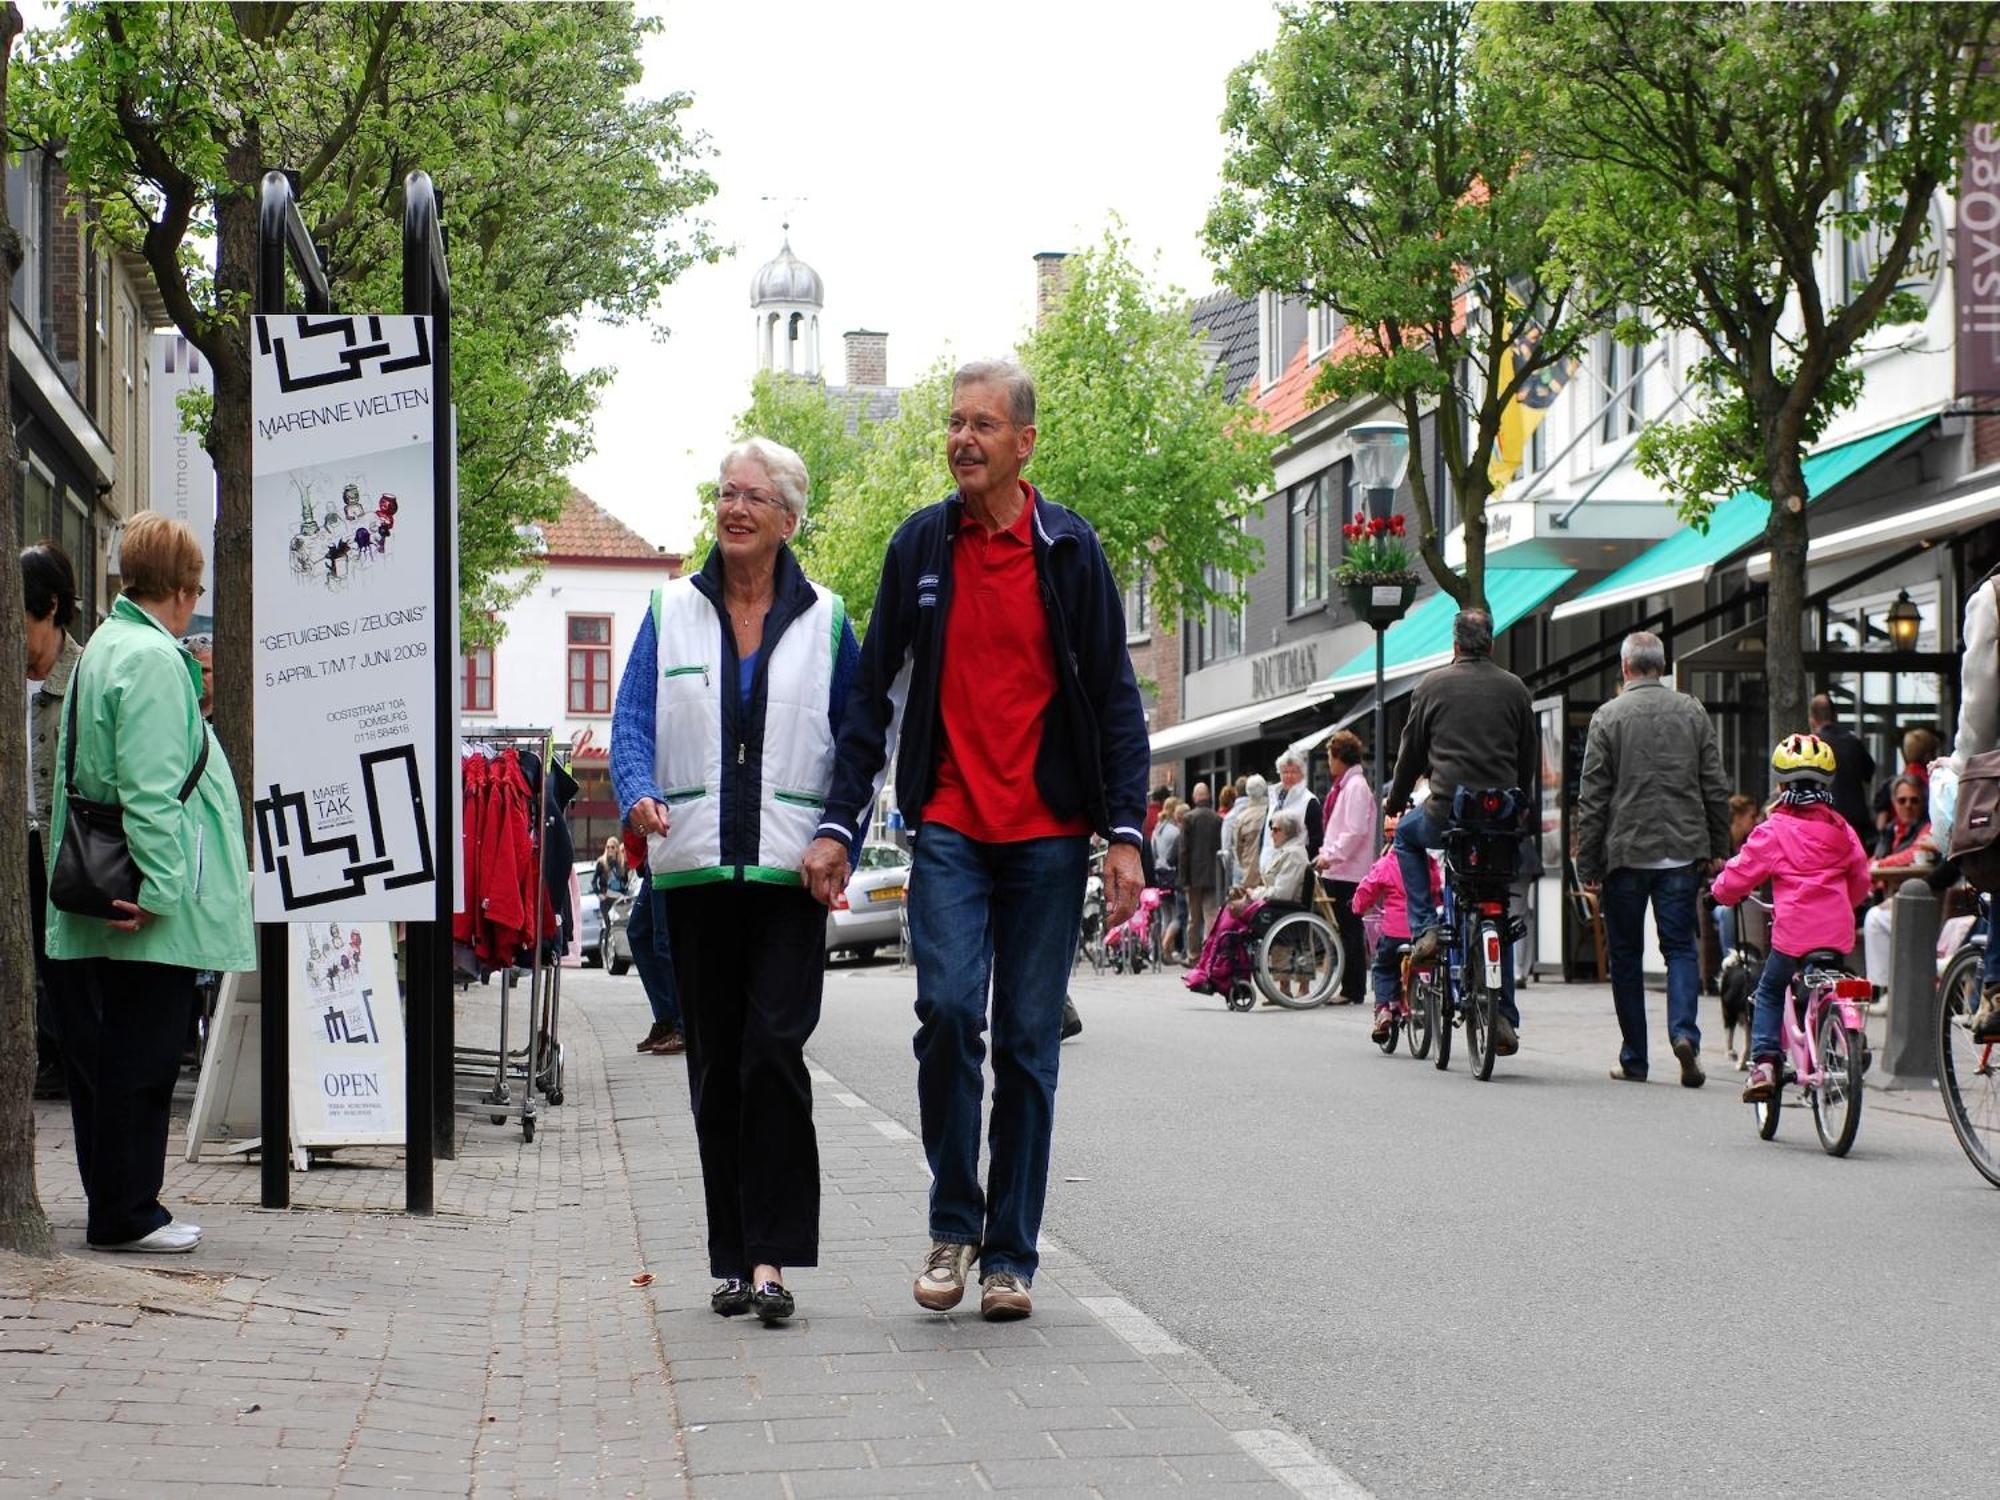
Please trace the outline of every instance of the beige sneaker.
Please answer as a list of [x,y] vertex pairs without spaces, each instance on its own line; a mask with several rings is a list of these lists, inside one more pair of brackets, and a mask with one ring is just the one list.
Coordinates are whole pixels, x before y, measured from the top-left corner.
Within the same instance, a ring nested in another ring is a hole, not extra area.
[[976,1246],[933,1241],[924,1270],[915,1281],[913,1291],[916,1301],[928,1310],[945,1311],[955,1307],[963,1298]]
[[1022,1319],[1031,1316],[1032,1303],[1028,1284],[1015,1274],[1002,1271],[986,1276],[982,1281],[981,1315],[985,1320],[997,1322]]

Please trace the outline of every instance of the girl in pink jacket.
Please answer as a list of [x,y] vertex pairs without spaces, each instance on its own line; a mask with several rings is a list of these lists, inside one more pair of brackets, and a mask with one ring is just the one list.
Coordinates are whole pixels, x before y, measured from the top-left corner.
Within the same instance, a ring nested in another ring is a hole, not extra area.
[[1768,1100],[1777,1089],[1781,1038],[1781,1006],[1804,957],[1819,949],[1845,954],[1854,946],[1854,913],[1869,891],[1869,862],[1852,828],[1832,807],[1830,790],[1836,761],[1832,747],[1814,735],[1791,735],[1777,745],[1772,758],[1774,777],[1782,790],[1771,816],[1756,828],[1714,882],[1713,895],[1719,905],[1733,906],[1767,879],[1773,885],[1774,909],[1771,951],[1756,990],[1751,1049],[1755,1064],[1743,1095],[1745,1102]]
[[[1371,970],[1376,1001],[1373,1038],[1380,1042],[1392,1024],[1393,1008],[1401,989],[1401,958],[1397,947],[1411,938],[1406,896],[1394,847],[1380,856],[1357,885],[1351,900],[1353,910],[1358,916],[1380,904],[1382,911],[1380,934]],[[1440,900],[1442,891],[1438,861],[1433,857],[1430,866],[1433,904]]]

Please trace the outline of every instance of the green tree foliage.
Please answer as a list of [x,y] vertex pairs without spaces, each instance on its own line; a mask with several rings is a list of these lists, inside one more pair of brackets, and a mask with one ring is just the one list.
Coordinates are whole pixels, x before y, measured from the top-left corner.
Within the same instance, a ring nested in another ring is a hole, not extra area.
[[[1599,321],[1552,242],[1550,223],[1563,178],[1537,150],[1543,91],[1533,78],[1495,88],[1474,65],[1483,23],[1472,3],[1445,3],[1317,3],[1284,5],[1276,43],[1232,74],[1223,122],[1230,141],[1223,186],[1205,228],[1209,249],[1239,294],[1273,290],[1335,310],[1347,326],[1312,387],[1316,400],[1380,397],[1400,414],[1408,430],[1420,554],[1438,583],[1464,606],[1485,605],[1486,504],[1494,488],[1490,467],[1508,402],[1538,373],[1570,359]],[[1464,572],[1447,567],[1429,487],[1428,418],[1466,531]]]
[[[1237,602],[1215,588],[1215,579],[1249,573],[1260,559],[1261,545],[1244,531],[1243,519],[1272,484],[1271,455],[1277,444],[1249,405],[1226,399],[1178,291],[1157,291],[1132,261],[1115,225],[1097,246],[1065,261],[1063,294],[1020,349],[1020,359],[1038,387],[1038,442],[1027,476],[1051,499],[1076,509],[1098,532],[1113,570],[1128,584],[1144,569],[1163,622],[1216,601]],[[940,421],[931,458],[943,474]]]
[[[1544,90],[1544,147],[1568,161],[1578,197],[1555,226],[1564,251],[1642,310],[1620,332],[1638,338],[1654,326],[1692,331],[1708,353],[1698,375],[1718,390],[1690,419],[1641,439],[1640,466],[1670,485],[1687,520],[1702,525],[1715,500],[1749,484],[1774,500],[1766,537],[1772,552],[1767,656],[1773,732],[1805,725],[1802,627],[1808,534],[1803,459],[1834,415],[1857,399],[1862,380],[1855,358],[1871,331],[1923,313],[1898,287],[1928,232],[1933,195],[1952,185],[1967,123],[1995,118],[1996,89],[1987,72],[1998,8],[1992,5],[1674,4],[1493,5],[1488,70],[1494,86]],[[1860,237],[1873,255],[1864,283],[1846,288],[1832,277],[1827,247]]]
[[398,310],[403,177],[423,166],[443,190],[453,278],[455,400],[459,403],[462,609],[469,635],[483,633],[500,571],[521,561],[517,525],[559,513],[567,468],[588,449],[588,415],[606,372],[564,369],[574,318],[586,311],[613,319],[642,316],[661,287],[710,246],[686,215],[713,191],[681,116],[688,97],[637,98],[640,43],[651,28],[623,4],[155,4],[67,6],[60,25],[31,39],[16,75],[23,108],[13,139],[59,144],[74,189],[100,207],[102,233],[145,256],[175,324],[205,353],[216,375],[206,443],[217,466],[217,722],[241,779],[249,776],[249,311],[254,293],[256,186],[266,166],[297,169],[303,216],[325,251],[337,307]]

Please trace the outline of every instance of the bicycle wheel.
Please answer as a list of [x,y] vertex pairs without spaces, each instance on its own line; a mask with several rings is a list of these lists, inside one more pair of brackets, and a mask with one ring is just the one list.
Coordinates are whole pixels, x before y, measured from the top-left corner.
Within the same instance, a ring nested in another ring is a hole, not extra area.
[[1398,1036],[1401,1029],[1400,1019],[1392,1014],[1386,1036],[1376,1042],[1385,1055],[1393,1055],[1397,1046]]
[[1413,1059],[1422,1060],[1429,1055],[1433,1038],[1435,1003],[1434,986],[1428,971],[1413,971],[1409,977],[1408,1049]]
[[1271,924],[1258,946],[1255,973],[1256,985],[1271,1003],[1294,1009],[1313,1008],[1326,1002],[1338,984],[1343,950],[1336,929],[1310,910],[1285,913]]
[[1783,1094],[1782,1079],[1768,1100],[1752,1103],[1753,1114],[1760,1139],[1767,1141],[1773,1139],[1777,1133],[1782,1108]]
[[1979,1002],[1983,951],[1969,947],[1961,950],[1948,964],[1940,984],[1940,1014],[1938,1065],[1941,1092],[1952,1127],[1969,1160],[1987,1181],[2000,1188],[2000,1045],[1974,1043],[1969,1024]]
[[1496,1056],[1494,1019],[1497,996],[1494,992],[1482,986],[1474,989],[1469,996],[1465,1011],[1469,1061],[1476,1079],[1486,1082],[1491,1077]]
[[1858,1131],[1862,1105],[1862,1081],[1861,1038],[1846,1028],[1836,1007],[1829,1004],[1820,1018],[1816,1029],[1821,1071],[1820,1082],[1809,1094],[1815,1126],[1824,1150],[1835,1157],[1846,1155]]
[[1452,1035],[1454,1027],[1453,1003],[1442,971],[1433,971],[1429,992],[1432,1005],[1432,1028],[1436,1050],[1435,1068],[1441,1071],[1448,1069],[1452,1045]]

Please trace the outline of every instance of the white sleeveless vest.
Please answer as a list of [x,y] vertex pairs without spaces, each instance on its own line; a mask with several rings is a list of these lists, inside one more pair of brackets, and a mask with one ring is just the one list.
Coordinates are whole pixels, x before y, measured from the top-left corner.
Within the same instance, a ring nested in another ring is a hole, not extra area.
[[[655,731],[655,775],[669,808],[669,833],[648,837],[649,861],[654,886],[666,888],[735,878],[739,866],[723,864],[721,828],[727,784],[748,772],[748,746],[723,744],[722,694],[738,690],[726,677],[717,610],[689,579],[674,580],[652,595],[658,667]],[[763,664],[766,698],[754,863],[740,865],[744,879],[799,886],[799,863],[818,830],[832,778],[835,747],[829,719],[833,672],[845,624],[845,608],[837,596],[814,584],[815,603],[790,624]]]

